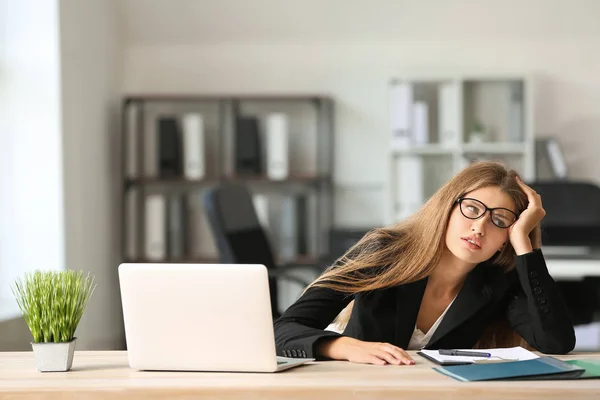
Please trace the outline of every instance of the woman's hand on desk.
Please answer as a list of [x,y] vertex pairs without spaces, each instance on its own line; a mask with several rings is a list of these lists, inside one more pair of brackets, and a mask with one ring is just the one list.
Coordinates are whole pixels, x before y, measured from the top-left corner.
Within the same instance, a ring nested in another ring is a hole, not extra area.
[[389,364],[396,365],[413,365],[415,362],[404,350],[388,343],[370,342],[361,341],[353,338],[345,337],[324,341],[317,350],[320,354],[331,359],[340,360],[347,360],[351,362],[358,363],[381,365]]

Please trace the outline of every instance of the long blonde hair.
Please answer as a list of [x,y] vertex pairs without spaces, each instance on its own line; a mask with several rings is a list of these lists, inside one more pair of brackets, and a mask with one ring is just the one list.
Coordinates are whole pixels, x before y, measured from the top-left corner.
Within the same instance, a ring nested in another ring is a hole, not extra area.
[[[445,239],[449,218],[457,199],[465,194],[484,187],[494,186],[498,187],[513,199],[518,214],[525,210],[528,204],[527,197],[516,181],[517,172],[497,162],[483,161],[473,163],[461,171],[446,183],[411,217],[393,226],[371,230],[309,286],[320,286],[350,294],[387,288],[420,280],[430,275],[441,259],[445,246]],[[500,347],[504,345],[525,344],[509,330],[506,321],[496,321],[480,340],[478,346]],[[515,251],[508,240],[501,252],[492,257],[493,264],[502,267],[506,273],[515,267],[514,255]],[[338,316],[333,322],[339,329],[345,327],[350,319],[353,301]],[[536,249],[541,245],[541,237],[539,224],[529,236]]]

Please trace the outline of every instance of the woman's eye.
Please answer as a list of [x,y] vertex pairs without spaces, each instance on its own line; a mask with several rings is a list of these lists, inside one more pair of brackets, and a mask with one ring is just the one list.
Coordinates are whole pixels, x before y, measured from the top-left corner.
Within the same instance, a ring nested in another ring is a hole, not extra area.
[[508,226],[508,225],[505,220],[497,218],[494,221],[496,225],[503,228],[504,227]]

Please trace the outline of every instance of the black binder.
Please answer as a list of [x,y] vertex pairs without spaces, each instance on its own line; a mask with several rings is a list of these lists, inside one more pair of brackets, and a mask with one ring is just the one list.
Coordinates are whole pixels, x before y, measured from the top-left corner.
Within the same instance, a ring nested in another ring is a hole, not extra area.
[[182,136],[180,127],[176,118],[170,117],[161,117],[158,121],[159,147],[158,145],[159,175],[162,178],[170,178],[181,177],[183,174]]
[[236,118],[235,145],[235,170],[238,175],[251,175],[260,174],[262,170],[261,147],[258,121],[256,117],[246,117],[241,116]]

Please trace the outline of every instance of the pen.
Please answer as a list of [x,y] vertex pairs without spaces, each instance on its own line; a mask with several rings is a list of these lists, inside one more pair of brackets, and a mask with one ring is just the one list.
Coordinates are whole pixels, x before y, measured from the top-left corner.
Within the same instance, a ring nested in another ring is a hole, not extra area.
[[439,352],[440,355],[458,356],[483,357],[491,357],[490,353],[471,351],[458,350],[454,350],[440,349]]

